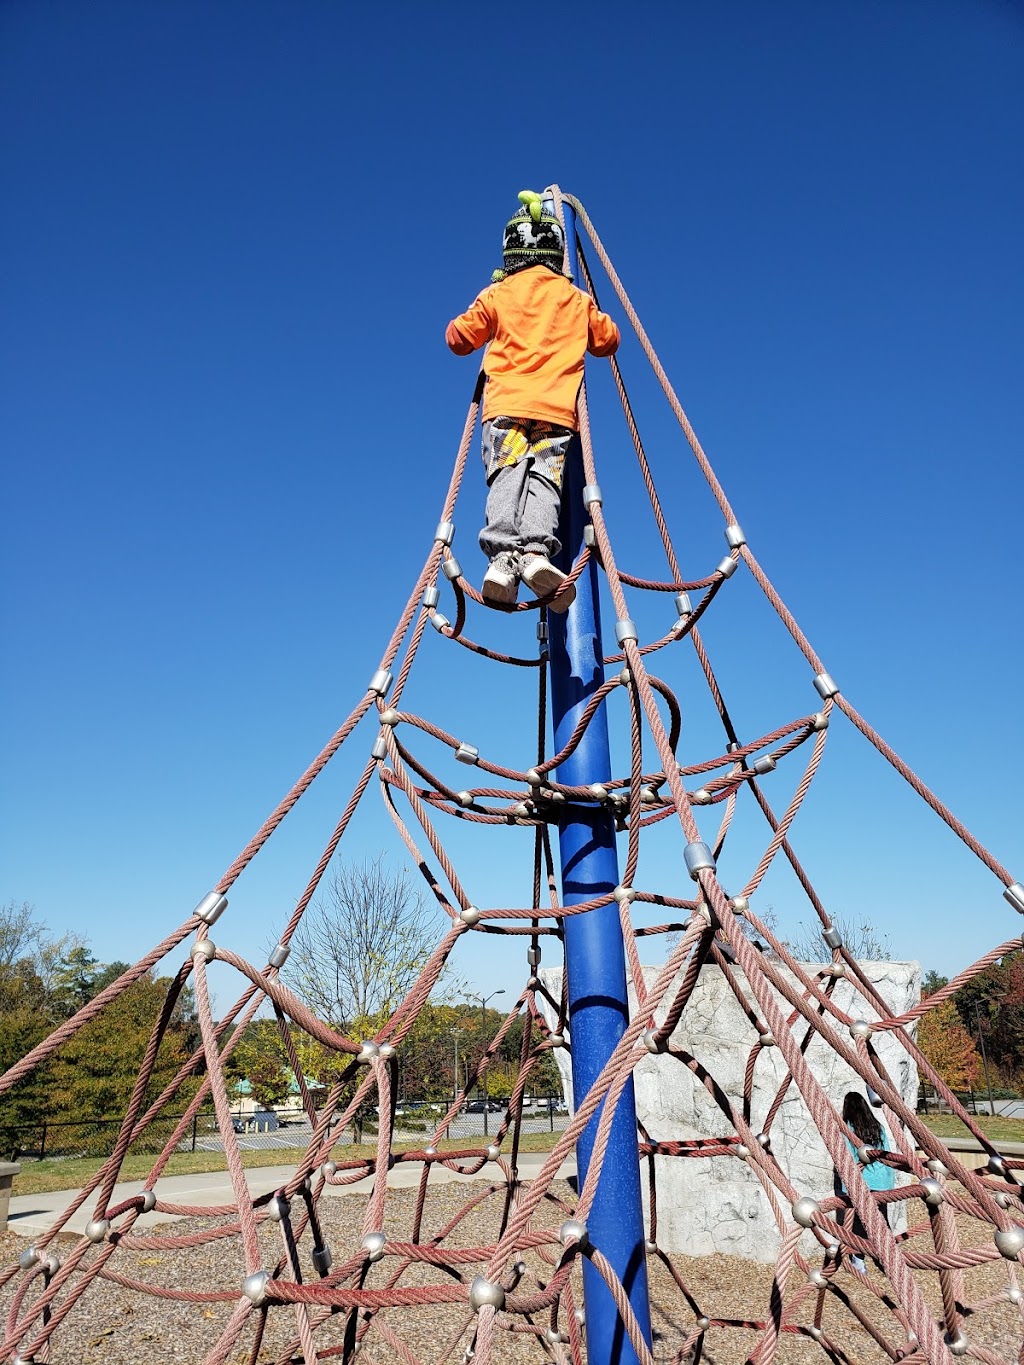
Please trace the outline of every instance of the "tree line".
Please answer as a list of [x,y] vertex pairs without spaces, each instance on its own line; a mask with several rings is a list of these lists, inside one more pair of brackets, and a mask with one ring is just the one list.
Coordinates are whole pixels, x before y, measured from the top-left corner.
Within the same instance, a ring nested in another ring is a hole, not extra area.
[[[960,1093],[987,1089],[1018,1094],[1024,1092],[1024,951],[1019,950],[1005,955],[920,1018],[916,1042],[948,1088]],[[848,919],[836,914],[832,919],[848,951],[858,960],[887,961],[893,957],[890,935],[867,919]],[[780,940],[792,956],[801,962],[819,962],[824,957],[820,926],[804,924]],[[950,983],[948,978],[930,969],[922,979],[921,993],[923,1001]],[[774,934],[779,929],[779,918],[771,908],[762,918]],[[757,947],[773,955],[751,933]]]
[[[1024,951],[1016,950],[992,964],[952,994],[948,1000],[922,1017],[918,1033],[918,1044],[951,1090],[1024,1093]],[[948,984],[948,979],[930,970],[922,981],[922,997],[926,998]]]
[[[480,1075],[481,1061],[504,1019],[503,1013],[465,1002],[423,1005],[397,1053],[395,1067],[397,1103],[448,1102],[470,1083],[470,1095],[480,1094],[496,1100],[510,1097],[518,1082],[526,1018],[521,1014],[512,1022],[497,1054]],[[298,1099],[295,1079],[279,1021],[267,1018],[252,1021],[227,1064],[228,1077],[235,1083],[244,1079],[249,1093],[259,1106],[270,1108]],[[333,1052],[298,1029],[288,1029],[305,1077],[317,1089],[335,1084],[352,1059],[348,1054]],[[549,1050],[536,1057],[527,1077],[526,1093],[546,1096],[560,1094],[558,1070]],[[384,1026],[387,1013],[353,1020],[349,1036],[372,1037]],[[535,1031],[530,1044],[535,1047],[539,1037]]]
[[[438,918],[403,871],[393,872],[380,857],[337,867],[302,922],[283,973],[284,981],[321,1019],[346,1036],[373,1037],[403,999],[440,938]],[[130,986],[51,1057],[0,1098],[0,1153],[18,1146],[18,1134],[34,1125],[109,1119],[123,1114],[172,979],[149,972]],[[0,1072],[6,1070],[129,968],[125,962],[100,963],[80,935],[52,935],[29,904],[0,906]],[[996,961],[919,1021],[917,1042],[950,1088],[1020,1091],[1024,1082],[1024,950]],[[447,1101],[473,1077],[505,1014],[458,996],[470,994],[463,983],[442,980],[442,989],[422,1005],[396,1059],[396,1095],[400,1103]],[[297,1087],[286,1042],[276,1018],[258,1018],[247,1027],[226,1065],[230,1089],[268,1108],[297,1098]],[[200,1044],[193,995],[187,987],[180,995],[160,1048],[146,1100],[154,1099]],[[475,1091],[499,1099],[511,1094],[517,1083],[526,1019],[516,1018]],[[289,1041],[314,1091],[334,1085],[349,1060],[289,1026]],[[869,925],[844,928],[844,937],[857,958],[889,958],[888,942]],[[557,1067],[547,1051],[532,1064],[527,1093],[554,1094],[559,1090]],[[799,959],[821,956],[811,932],[788,945]],[[947,979],[930,970],[921,985],[925,998],[947,984]],[[182,1085],[176,1111],[185,1106],[202,1080],[200,1075]]]
[[[124,1114],[154,1026],[172,981],[149,973],[136,981],[46,1060],[0,1097],[0,1154],[10,1155],[30,1142],[30,1132],[44,1124],[87,1122]],[[30,904],[10,902],[0,908],[0,1074],[5,1071],[128,969],[125,962],[100,963],[79,934],[51,935]],[[199,1035],[191,991],[182,992],[160,1048],[147,1098],[154,1099],[195,1048]],[[195,1081],[183,1096],[183,1105],[195,1091]]]
[[[440,937],[438,918],[403,872],[392,872],[381,857],[335,869],[320,899],[310,907],[294,940],[282,979],[322,1021],[349,1037],[374,1037],[405,996]],[[88,1124],[120,1117],[124,1113],[172,979],[151,971],[123,991],[47,1060],[0,1097],[0,1156],[33,1146],[31,1133],[45,1124]],[[29,904],[0,906],[0,1073],[5,1071],[122,974],[129,964],[99,962],[79,934],[52,935]],[[397,1056],[395,1078],[400,1102],[450,1100],[474,1073],[505,1015],[458,997],[465,985],[448,980],[437,997],[424,1003]],[[225,1064],[229,1093],[268,1108],[299,1099],[288,1043],[295,1050],[301,1071],[316,1093],[335,1084],[350,1060],[287,1025],[288,1044],[276,1018],[258,1018],[249,1024]],[[159,1050],[145,1101],[153,1101],[200,1044],[193,993],[182,990]],[[497,1055],[474,1090],[494,1098],[510,1095],[517,1084],[525,1020],[515,1019]],[[549,1052],[535,1060],[528,1079],[531,1094],[557,1094],[558,1071]],[[172,1108],[180,1114],[201,1084],[202,1073],[182,1084]]]

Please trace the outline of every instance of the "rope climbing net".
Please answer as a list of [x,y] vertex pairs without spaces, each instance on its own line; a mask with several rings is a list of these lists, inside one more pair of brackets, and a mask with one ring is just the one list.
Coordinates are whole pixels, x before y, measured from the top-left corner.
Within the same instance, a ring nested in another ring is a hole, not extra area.
[[[470,623],[502,624],[466,578],[452,550],[456,504],[480,410],[482,375],[467,415],[435,538],[381,660],[358,704],[196,910],[169,936],[0,1078],[0,1094],[15,1086],[189,938],[151,1038],[112,1154],[46,1234],[0,1274],[7,1307],[3,1359],[46,1362],[74,1330],[76,1309],[111,1285],[209,1309],[206,1362],[387,1361],[549,1359],[577,1365],[585,1358],[581,1265],[585,1260],[611,1292],[627,1342],[640,1361],[725,1361],[1024,1360],[1019,1264],[1024,1245],[1023,1164],[999,1153],[916,1045],[916,1022],[1021,941],[1001,943],[924,1002],[897,1014],[842,939],[790,840],[840,712],[999,881],[1011,906],[1024,913],[1024,889],[901,760],[840,691],[755,557],[585,208],[553,187],[557,213],[570,204],[588,242],[577,246],[578,279],[597,297],[589,253],[599,261],[722,515],[728,553],[711,573],[685,578],[617,359],[610,360],[614,385],[668,568],[660,581],[620,569],[606,522],[585,391],[578,406],[588,526],[572,578],[599,566],[614,613],[617,650],[561,752],[547,753],[547,602],[525,601],[507,612],[537,612],[539,653],[517,658],[470,636]],[[348,1037],[319,1019],[281,979],[293,940],[371,784],[448,925],[405,999],[373,1038]],[[566,981],[540,969],[542,947],[558,949],[566,919],[611,904],[618,912],[633,1008],[622,1036],[532,1180],[519,1178],[524,1101],[541,1057],[572,1048]],[[397,1144],[396,1081],[403,1044],[465,934],[526,942],[522,992],[422,1147]],[[663,1140],[642,1113],[637,1156],[646,1172],[647,1271],[660,1308],[652,1347],[618,1274],[587,1229],[617,1104],[639,1066],[657,1066],[659,1086],[697,1085],[713,1118],[703,1134]],[[229,891],[365,719],[377,729],[371,752],[268,960],[256,966],[221,941]],[[748,1300],[721,1302],[693,1284],[687,1255],[659,1244],[659,1192],[673,1169],[722,1162],[759,1190],[778,1253],[766,1276],[750,1275]],[[726,586],[739,568],[748,572],[808,665],[818,708],[741,741],[699,627],[728,601]],[[520,766],[507,766],[401,703],[429,624],[450,645],[497,665],[537,671],[538,727],[535,751],[504,735]],[[224,1068],[260,1009],[275,1016],[313,1134],[288,1181],[270,1190],[248,1182]],[[533,836],[532,898],[528,905],[475,904],[442,836],[451,821]],[[570,806],[605,809],[622,837],[620,886],[570,906],[559,895],[551,833]],[[199,1111],[212,1102],[234,1198],[212,1210],[163,1196],[160,1179]],[[486,1142],[446,1143],[456,1117],[520,1016],[526,1021],[515,1090],[497,1132]],[[723,1085],[685,1013],[706,974],[717,971],[736,1005],[746,1057],[741,1087]],[[797,962],[757,904],[766,875],[777,862],[789,867],[817,919],[831,959],[816,968]],[[854,1146],[812,1057],[823,1048],[880,1098],[892,1150]],[[559,771],[612,700],[629,710],[628,762],[609,781],[582,787],[559,783]],[[838,1176],[832,1192],[799,1188],[773,1142],[784,1103],[798,1096]],[[691,650],[718,719],[720,739],[702,758],[681,750],[682,704],[663,674]],[[891,1060],[895,1055],[927,1081],[977,1143],[987,1164],[972,1170],[919,1119]],[[693,894],[673,896],[642,885],[641,838],[658,825],[678,827]],[[193,988],[202,1042],[156,1099],[149,1099],[161,1044],[185,986]],[[130,1253],[180,1257],[217,1242],[220,1281],[183,1289],[123,1267]],[[118,1195],[125,1155],[184,1094],[191,1097],[136,1195]],[[739,811],[751,811],[765,835],[739,891],[723,891],[717,870]],[[677,618],[662,636],[641,640],[626,593],[671,595]],[[361,1181],[369,1187],[356,1224],[330,1242],[323,1196]],[[303,1035],[344,1063],[326,1091],[310,1084],[302,1064]],[[368,1104],[379,1109],[375,1154],[346,1157],[343,1142]],[[458,1210],[436,1218],[434,1200],[445,1171],[478,1178]],[[594,1151],[576,1193],[558,1175],[590,1124]],[[217,1021],[208,978],[216,970],[220,992],[233,973],[240,994]],[[892,1190],[872,1191],[860,1172],[880,1161],[897,1173]],[[774,774],[798,774],[784,809],[770,802]],[[662,966],[642,969],[639,939],[666,943]],[[388,1181],[396,1166],[417,1172],[403,1204]],[[92,1211],[85,1235],[70,1238],[67,1225],[80,1208]],[[193,1221],[135,1227],[143,1214]],[[710,839],[697,826],[700,811],[718,820]],[[430,1325],[426,1336],[406,1331],[413,1317]]]

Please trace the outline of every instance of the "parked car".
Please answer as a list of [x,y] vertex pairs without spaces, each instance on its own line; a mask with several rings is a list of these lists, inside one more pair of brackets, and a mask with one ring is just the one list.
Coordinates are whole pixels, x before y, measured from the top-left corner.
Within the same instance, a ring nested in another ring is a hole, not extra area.
[[505,1106],[495,1101],[474,1100],[468,1103],[465,1107],[466,1112],[471,1113],[488,1113],[503,1112]]
[[251,1133],[276,1131],[280,1125],[276,1114],[270,1110],[256,1110],[249,1116],[241,1115],[232,1118],[232,1129],[237,1133]]

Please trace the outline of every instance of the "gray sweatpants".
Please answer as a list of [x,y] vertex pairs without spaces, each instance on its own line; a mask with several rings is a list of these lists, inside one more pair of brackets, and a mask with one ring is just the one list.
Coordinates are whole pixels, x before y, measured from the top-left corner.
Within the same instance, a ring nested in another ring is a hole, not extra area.
[[556,555],[561,545],[555,534],[560,510],[563,468],[567,448],[575,433],[569,429],[545,421],[499,416],[482,423],[482,452],[488,485],[485,514],[487,523],[478,537],[481,548],[490,559],[502,551]]

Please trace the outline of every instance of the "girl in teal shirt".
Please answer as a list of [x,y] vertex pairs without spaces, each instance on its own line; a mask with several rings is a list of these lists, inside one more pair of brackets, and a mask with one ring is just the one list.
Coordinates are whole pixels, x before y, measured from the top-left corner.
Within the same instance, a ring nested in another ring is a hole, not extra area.
[[[844,1123],[856,1135],[857,1143],[845,1138],[852,1154],[856,1156],[858,1147],[862,1146],[887,1151],[891,1150],[885,1129],[873,1112],[866,1099],[859,1092],[849,1091],[844,1098],[842,1116]],[[861,1168],[862,1178],[870,1190],[877,1192],[892,1190],[895,1185],[895,1171],[880,1159]],[[866,1239],[867,1231],[859,1215],[854,1211],[852,1229],[855,1235]],[[851,1257],[852,1268],[863,1272],[866,1268],[862,1256],[855,1255]],[[836,1179],[836,1193],[847,1193],[837,1174]],[[890,1204],[880,1206],[888,1223]]]

